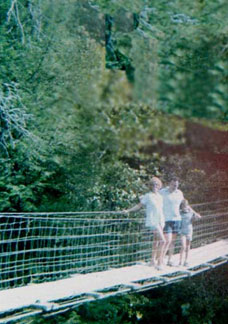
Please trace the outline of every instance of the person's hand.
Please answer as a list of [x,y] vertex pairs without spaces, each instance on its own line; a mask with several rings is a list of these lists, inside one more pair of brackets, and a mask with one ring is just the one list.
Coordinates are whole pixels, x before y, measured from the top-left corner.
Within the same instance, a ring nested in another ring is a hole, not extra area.
[[197,219],[201,219],[202,218],[200,214],[199,213],[195,213],[195,218]]

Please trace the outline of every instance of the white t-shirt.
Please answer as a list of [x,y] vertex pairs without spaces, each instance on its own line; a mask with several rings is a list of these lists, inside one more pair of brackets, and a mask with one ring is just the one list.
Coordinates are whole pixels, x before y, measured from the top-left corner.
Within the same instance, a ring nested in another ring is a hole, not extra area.
[[178,189],[172,192],[169,191],[169,187],[168,187],[160,190],[160,194],[162,195],[163,199],[163,211],[165,219],[165,221],[176,221],[181,220],[180,210],[180,206],[181,202],[184,198],[182,191]]
[[148,227],[155,227],[159,225],[161,225],[163,229],[164,225],[163,205],[163,200],[161,194],[157,193],[150,192],[140,197],[140,201],[146,208],[146,221],[145,225]]

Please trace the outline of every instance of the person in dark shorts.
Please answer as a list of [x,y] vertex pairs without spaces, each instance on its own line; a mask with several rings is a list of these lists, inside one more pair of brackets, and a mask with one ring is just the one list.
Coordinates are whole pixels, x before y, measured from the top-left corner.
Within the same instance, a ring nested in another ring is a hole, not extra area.
[[174,252],[174,248],[177,236],[180,232],[181,224],[180,205],[184,198],[182,191],[178,189],[179,185],[179,180],[176,178],[172,178],[170,182],[168,187],[160,190],[160,194],[162,195],[163,199],[163,211],[165,219],[165,225],[164,229],[163,229],[166,241],[164,251],[164,257],[168,251],[168,260],[167,265],[174,266],[171,260]]

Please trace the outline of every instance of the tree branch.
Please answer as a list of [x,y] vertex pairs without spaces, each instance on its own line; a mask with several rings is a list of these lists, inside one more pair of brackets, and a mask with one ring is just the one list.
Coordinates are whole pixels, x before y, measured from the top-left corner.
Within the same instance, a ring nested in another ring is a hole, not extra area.
[[25,42],[25,37],[23,25],[22,25],[19,13],[18,4],[17,0],[12,0],[11,3],[11,5],[8,11],[7,16],[7,23],[10,23],[11,17],[13,15],[15,19],[16,23],[17,23],[21,32],[22,38],[21,36],[22,42],[23,45]]

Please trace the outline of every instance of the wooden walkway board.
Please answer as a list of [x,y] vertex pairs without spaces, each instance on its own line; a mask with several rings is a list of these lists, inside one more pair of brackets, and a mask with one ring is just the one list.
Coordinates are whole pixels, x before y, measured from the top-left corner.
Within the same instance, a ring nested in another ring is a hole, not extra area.
[[[45,283],[35,284],[17,288],[0,291],[0,314],[14,310],[33,306],[48,311],[61,308],[58,303],[59,300],[69,299],[75,296],[84,295],[102,297],[102,291],[121,285],[125,287],[125,292],[129,286],[129,289],[143,290],[143,286],[138,285],[140,281],[146,281],[152,277],[157,285],[172,282],[170,279],[174,273],[174,279],[178,278],[178,272],[183,280],[184,274],[189,275],[194,274],[194,267],[198,267],[203,264],[206,264],[203,270],[216,264],[216,259],[222,257],[223,262],[227,262],[228,244],[228,240],[222,240],[211,244],[191,250],[189,261],[190,266],[188,268],[179,266],[171,267],[165,266],[163,270],[158,271],[154,267],[150,267],[146,264],[139,264],[122,268],[112,269],[107,271],[85,274],[76,274],[69,278]],[[179,255],[174,255],[174,262],[178,264]],[[175,272],[177,275],[175,278]]]

